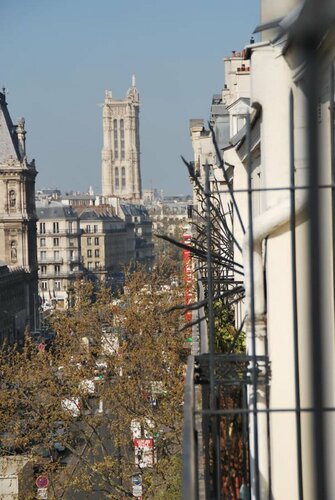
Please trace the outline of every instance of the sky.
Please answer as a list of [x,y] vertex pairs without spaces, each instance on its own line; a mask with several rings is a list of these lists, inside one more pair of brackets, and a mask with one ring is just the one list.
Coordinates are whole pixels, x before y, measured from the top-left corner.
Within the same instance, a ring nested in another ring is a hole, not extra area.
[[113,91],[113,98],[123,98],[131,84],[131,75],[135,74],[141,102],[140,126],[142,183],[144,188],[154,187],[170,195],[191,192],[185,166],[180,161],[180,155],[193,160],[188,124],[191,117],[208,119],[212,95],[223,89],[224,81],[222,58],[235,50],[240,50],[249,42],[251,35],[259,20],[259,2],[255,0],[45,0],[0,0],[0,87],[6,86],[10,114],[14,122],[22,116],[26,119],[28,159],[35,158],[38,172],[37,187],[58,187],[63,191],[86,191],[91,185],[97,193],[101,190],[102,104],[106,88]]

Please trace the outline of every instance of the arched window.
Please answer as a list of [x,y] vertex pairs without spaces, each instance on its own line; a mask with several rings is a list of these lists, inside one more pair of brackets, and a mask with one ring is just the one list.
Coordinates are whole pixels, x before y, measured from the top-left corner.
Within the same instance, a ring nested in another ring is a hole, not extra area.
[[119,188],[119,171],[118,167],[115,167],[115,189],[118,190]]
[[124,121],[122,118],[120,121],[120,131],[121,149],[121,159],[125,159],[125,150],[124,133]]
[[113,121],[114,139],[114,158],[117,159],[118,157],[118,128],[117,119],[114,119]]
[[125,189],[126,185],[126,172],[125,167],[122,167],[121,170],[121,181],[122,189]]
[[9,203],[11,208],[15,208],[16,204],[16,194],[14,190],[10,190],[9,193]]

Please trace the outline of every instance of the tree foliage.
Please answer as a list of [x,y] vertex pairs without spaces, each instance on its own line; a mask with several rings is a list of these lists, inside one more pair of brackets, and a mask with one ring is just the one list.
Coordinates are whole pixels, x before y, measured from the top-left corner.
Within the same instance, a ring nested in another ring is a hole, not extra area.
[[135,465],[135,456],[131,429],[134,422],[141,426],[143,435],[154,439],[156,464],[142,470],[145,498],[167,498],[167,480],[174,499],[179,497],[182,411],[183,390],[184,338],[179,332],[180,318],[176,312],[165,313],[175,304],[182,301],[182,291],[170,287],[171,277],[167,266],[162,263],[159,270],[149,275],[143,268],[127,276],[124,294],[116,299],[111,296],[110,291],[102,286],[96,291],[90,282],[77,282],[74,291],[74,306],[65,312],[55,312],[51,318],[51,326],[57,335],[48,349],[38,346],[27,336],[24,349],[20,352],[14,349],[3,349],[0,358],[0,366],[2,378],[0,397],[0,425],[1,455],[20,454],[30,455],[40,471],[45,470],[51,479],[52,495],[59,499],[70,488],[86,491],[99,491],[102,498],[126,498],[132,496],[131,476],[140,470]]

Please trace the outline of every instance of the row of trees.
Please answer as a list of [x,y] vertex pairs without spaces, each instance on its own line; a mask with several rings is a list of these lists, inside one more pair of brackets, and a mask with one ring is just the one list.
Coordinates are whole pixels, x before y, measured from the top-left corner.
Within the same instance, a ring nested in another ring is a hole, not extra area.
[[50,480],[50,493],[56,498],[70,498],[72,490],[98,491],[102,498],[132,498],[131,478],[137,471],[131,428],[141,426],[143,436],[154,438],[154,453],[158,458],[155,464],[142,470],[143,486],[146,498],[178,498],[180,494],[181,435],[183,390],[183,370],[185,361],[184,334],[180,334],[181,318],[179,313],[171,311],[176,304],[183,301],[182,289],[169,286],[172,280],[170,267],[161,263],[158,271],[149,274],[143,269],[128,275],[124,292],[116,299],[112,297],[109,290],[102,287],[96,290],[90,282],[77,282],[75,286],[75,299],[73,307],[64,312],[55,312],[50,319],[55,338],[48,348],[33,343],[28,335],[23,351],[4,348],[1,354],[0,428],[1,454],[28,454],[40,470],[47,473]]

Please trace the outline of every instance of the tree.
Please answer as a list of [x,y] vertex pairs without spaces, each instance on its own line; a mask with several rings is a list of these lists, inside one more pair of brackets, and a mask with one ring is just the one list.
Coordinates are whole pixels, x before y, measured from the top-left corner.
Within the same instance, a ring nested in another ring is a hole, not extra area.
[[[171,274],[164,265],[150,275],[142,268],[131,275],[127,274],[125,293],[116,299],[111,296],[110,291],[102,286],[97,291],[91,282],[77,282],[74,291],[74,306],[65,312],[54,312],[50,323],[57,336],[48,350],[34,344],[28,334],[23,352],[12,349],[2,349],[0,360],[2,379],[0,403],[1,454],[22,453],[31,455],[37,466],[49,474],[54,497],[59,498],[68,487],[89,491],[98,490],[103,498],[124,498],[132,496],[131,478],[134,473],[141,472],[143,477],[143,488],[147,498],[168,498],[166,481],[169,477],[168,487],[177,499],[179,495],[183,388],[184,336],[179,333],[180,318],[177,312],[166,312],[183,299],[180,289],[171,287]],[[135,464],[135,453],[132,432],[135,424],[142,437],[153,438],[155,463],[141,471]],[[65,468],[60,467],[63,454],[67,463]],[[42,453],[50,456],[46,459],[41,458]]]

